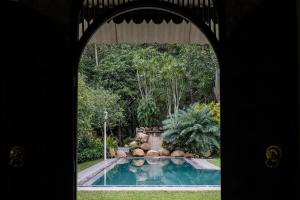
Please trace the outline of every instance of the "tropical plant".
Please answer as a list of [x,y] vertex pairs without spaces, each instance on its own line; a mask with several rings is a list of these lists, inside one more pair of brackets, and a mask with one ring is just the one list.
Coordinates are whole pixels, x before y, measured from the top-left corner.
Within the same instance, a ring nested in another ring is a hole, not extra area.
[[109,135],[106,139],[107,146],[108,150],[110,148],[117,150],[118,146],[118,139],[112,135]]
[[141,126],[148,127],[157,126],[159,122],[158,121],[158,109],[154,100],[150,97],[145,97],[140,100],[139,105],[137,110],[137,114],[140,127]]
[[165,132],[162,135],[164,139],[165,145],[174,149],[179,148],[198,154],[205,155],[209,152],[215,152],[220,149],[220,145],[219,141],[220,137],[220,132],[218,124],[214,116],[213,110],[206,106],[199,111],[194,108],[194,106],[190,106],[186,111],[179,110],[170,116],[165,120],[163,122]]
[[200,111],[207,106],[208,107],[213,111],[213,115],[217,121],[220,126],[220,119],[221,115],[220,110],[220,103],[219,103],[212,102],[208,104],[202,103],[203,104],[199,103],[195,103],[194,105],[194,109],[197,111]]

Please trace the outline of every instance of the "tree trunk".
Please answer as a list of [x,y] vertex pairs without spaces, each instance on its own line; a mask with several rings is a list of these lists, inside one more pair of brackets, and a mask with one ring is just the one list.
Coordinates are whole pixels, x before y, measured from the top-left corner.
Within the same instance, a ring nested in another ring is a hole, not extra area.
[[98,62],[98,55],[97,46],[95,42],[94,46],[95,57],[95,61],[97,67],[99,63]]

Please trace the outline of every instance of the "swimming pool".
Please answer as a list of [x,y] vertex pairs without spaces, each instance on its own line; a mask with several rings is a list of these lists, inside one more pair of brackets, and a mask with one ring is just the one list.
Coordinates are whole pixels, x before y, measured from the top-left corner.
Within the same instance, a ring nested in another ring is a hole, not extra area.
[[94,187],[121,186],[140,186],[179,186],[220,186],[220,170],[202,169],[197,169],[190,164],[185,158],[130,158],[132,159],[127,158],[119,161],[114,164],[107,169],[95,176],[84,185]]

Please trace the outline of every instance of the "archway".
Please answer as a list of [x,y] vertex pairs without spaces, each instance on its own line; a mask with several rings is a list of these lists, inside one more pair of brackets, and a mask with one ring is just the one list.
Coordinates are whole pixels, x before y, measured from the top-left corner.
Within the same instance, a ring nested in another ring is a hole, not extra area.
[[[81,36],[78,43],[78,55],[81,55],[83,49],[86,45],[91,37],[98,28],[108,21],[117,21],[117,18],[125,18],[131,15],[136,12],[142,11],[147,12],[155,12],[162,13],[166,15],[172,15],[181,17],[184,20],[191,22],[199,29],[203,32],[209,41],[217,55],[220,47],[218,39],[218,35],[215,27],[214,29],[215,31],[212,30],[210,25],[209,25],[204,22],[200,22],[196,20],[192,14],[187,14],[181,9],[172,7],[172,5],[170,9],[170,3],[160,2],[144,2],[140,1],[140,3],[129,4],[112,9],[111,12],[108,12],[107,17],[103,16],[103,18],[94,18],[91,23],[87,22],[88,27],[85,31],[84,24],[84,19],[81,25],[83,28],[81,32]],[[93,11],[93,12],[95,16],[95,11]],[[204,5],[206,5],[205,2],[204,0]]]

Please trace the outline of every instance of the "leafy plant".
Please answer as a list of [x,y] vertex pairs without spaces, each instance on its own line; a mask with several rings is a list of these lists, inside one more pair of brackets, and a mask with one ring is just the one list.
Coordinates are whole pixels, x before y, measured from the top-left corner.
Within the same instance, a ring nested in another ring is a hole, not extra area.
[[116,139],[113,135],[109,135],[106,139],[107,147],[107,149],[112,148],[116,150],[118,147],[118,142],[117,137]]
[[150,97],[145,97],[140,100],[139,105],[137,110],[137,114],[140,127],[141,126],[148,127],[157,126],[158,124],[158,109],[154,100]]
[[133,141],[135,139],[132,137],[126,137],[124,140],[124,144],[129,145],[129,143]]
[[201,110],[197,110],[193,105],[185,111],[179,110],[173,114],[167,119],[163,121],[164,128],[165,132],[162,135],[164,139],[165,145],[174,149],[177,148],[181,148],[196,154],[200,154],[205,155],[209,152],[219,151],[220,145],[219,141],[220,137],[220,132],[219,128],[218,123],[214,116],[214,111],[207,106],[204,106]]
[[208,104],[201,103],[203,104],[197,103],[194,105],[194,109],[197,111],[200,111],[207,106],[208,107],[212,110],[213,110],[213,115],[217,121],[220,126],[220,119],[221,115],[220,110],[220,103],[216,103],[212,102]]
[[92,160],[98,159],[102,157],[103,157],[103,144],[100,140],[99,138],[96,138],[89,134],[85,134],[83,135],[79,135],[78,139],[77,152],[77,162],[79,163]]

